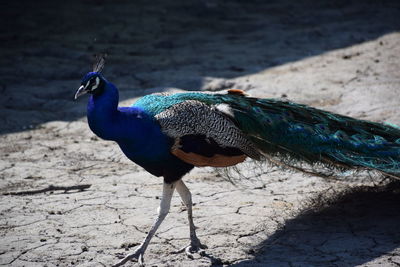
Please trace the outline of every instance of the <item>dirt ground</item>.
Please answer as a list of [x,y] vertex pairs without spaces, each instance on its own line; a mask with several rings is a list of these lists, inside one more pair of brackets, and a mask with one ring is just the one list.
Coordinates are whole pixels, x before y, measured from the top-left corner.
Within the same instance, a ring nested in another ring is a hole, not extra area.
[[[141,242],[155,217],[163,181],[152,176],[125,158],[114,143],[102,141],[89,131],[85,117],[86,100],[72,101],[82,76],[91,69],[91,57],[96,51],[110,54],[103,74],[119,88],[122,105],[129,105],[137,97],[157,91],[242,89],[252,96],[268,98],[283,98],[357,118],[400,125],[400,3],[396,1],[219,1],[215,0],[171,1],[115,1],[88,0],[84,1],[11,1],[1,6],[0,45],[0,224],[0,266],[109,266],[117,261],[117,256],[126,253]],[[209,247],[205,256],[189,259],[183,254],[170,254],[188,242],[189,232],[185,212],[178,196],[174,197],[170,213],[153,239],[145,256],[147,266],[400,266],[400,233],[399,184],[372,178],[367,175],[348,180],[334,181],[264,166],[270,170],[250,179],[231,183],[214,169],[196,169],[184,178],[193,195],[195,221],[199,238]],[[249,167],[245,164],[239,167],[245,173]]]

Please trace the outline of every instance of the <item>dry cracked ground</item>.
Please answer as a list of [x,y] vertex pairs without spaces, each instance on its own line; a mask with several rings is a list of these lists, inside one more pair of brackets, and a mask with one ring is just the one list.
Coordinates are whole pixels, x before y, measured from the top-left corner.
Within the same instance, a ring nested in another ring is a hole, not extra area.
[[[109,55],[104,75],[119,87],[122,104],[129,105],[136,98],[155,91],[241,89],[256,97],[282,98],[366,120],[400,124],[400,6],[398,1],[226,1],[208,0],[186,1],[117,1],[88,0],[84,1],[11,1],[1,6],[0,109],[0,266],[111,266],[119,256],[131,250],[143,239],[155,216],[163,180],[151,176],[124,157],[115,144],[99,140],[88,129],[85,114],[85,100],[73,101],[72,97],[83,75],[91,69],[90,59],[93,53],[106,51]],[[224,173],[209,169],[195,169],[184,179],[193,193],[195,221],[199,237],[208,247],[206,256],[189,259],[183,254],[170,254],[188,242],[188,228],[185,211],[178,197],[174,197],[171,211],[154,238],[145,256],[145,262],[150,266],[400,266],[400,208],[399,183],[363,175],[340,180],[324,179],[266,166],[252,174],[249,165],[245,164],[238,168],[250,178],[238,180],[233,184],[225,178]]]

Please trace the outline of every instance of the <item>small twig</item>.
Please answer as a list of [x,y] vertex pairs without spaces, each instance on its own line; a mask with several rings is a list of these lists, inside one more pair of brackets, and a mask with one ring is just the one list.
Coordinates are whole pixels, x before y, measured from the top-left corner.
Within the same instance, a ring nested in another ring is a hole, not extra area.
[[50,185],[46,188],[37,190],[31,190],[27,191],[13,192],[3,193],[3,195],[30,195],[43,193],[51,191],[62,190],[65,192],[67,192],[71,190],[77,190],[82,191],[91,187],[91,184],[81,184],[83,185],[65,186],[58,186]]

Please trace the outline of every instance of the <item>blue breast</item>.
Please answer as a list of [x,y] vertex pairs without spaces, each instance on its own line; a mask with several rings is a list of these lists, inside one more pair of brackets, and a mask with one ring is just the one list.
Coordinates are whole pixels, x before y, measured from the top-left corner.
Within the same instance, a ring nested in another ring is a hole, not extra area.
[[128,107],[123,108],[119,108],[119,113],[117,121],[117,134],[114,139],[128,158],[141,166],[154,175],[159,176],[163,175],[163,171],[165,168],[165,162],[171,161],[172,154],[170,153],[170,149],[173,143],[173,140],[164,134],[156,121],[144,111],[140,108]]

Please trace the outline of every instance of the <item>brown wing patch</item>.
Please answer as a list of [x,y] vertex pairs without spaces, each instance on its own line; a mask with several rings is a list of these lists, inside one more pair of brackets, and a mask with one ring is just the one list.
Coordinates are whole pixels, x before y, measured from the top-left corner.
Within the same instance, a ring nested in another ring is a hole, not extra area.
[[228,94],[235,95],[246,96],[245,92],[239,89],[229,89],[228,92]]
[[217,154],[210,157],[205,156],[201,155],[191,152],[187,153],[180,149],[176,148],[170,152],[177,157],[185,162],[193,165],[199,167],[209,166],[212,167],[226,167],[235,165],[242,162],[246,159],[246,155],[228,156]]

